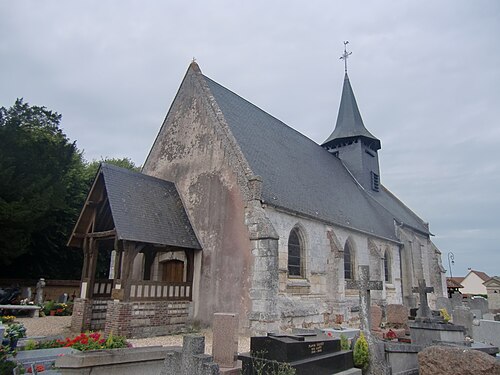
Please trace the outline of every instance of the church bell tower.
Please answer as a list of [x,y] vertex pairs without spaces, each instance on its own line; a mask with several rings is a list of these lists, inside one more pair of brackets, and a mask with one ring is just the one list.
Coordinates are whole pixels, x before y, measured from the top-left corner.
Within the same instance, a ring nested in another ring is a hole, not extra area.
[[346,50],[348,42],[344,42],[344,53],[341,58],[344,60],[345,68],[345,74],[341,99],[336,125],[334,130],[322,145],[322,147],[342,160],[342,161],[363,188],[368,191],[374,193],[378,192],[380,187],[380,176],[378,156],[377,152],[381,147],[381,142],[366,129],[363,123],[349,79],[347,72],[347,59],[351,53]]

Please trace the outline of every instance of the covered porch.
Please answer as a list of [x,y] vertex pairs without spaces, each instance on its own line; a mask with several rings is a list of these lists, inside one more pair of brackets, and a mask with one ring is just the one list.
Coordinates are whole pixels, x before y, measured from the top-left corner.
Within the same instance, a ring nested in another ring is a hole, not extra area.
[[201,249],[173,183],[120,168],[102,164],[68,244],[82,250],[84,255],[80,296],[75,301],[72,320],[72,331],[99,330],[129,337],[139,337],[165,334],[180,330],[188,320],[192,310],[195,275],[195,258],[200,256]]

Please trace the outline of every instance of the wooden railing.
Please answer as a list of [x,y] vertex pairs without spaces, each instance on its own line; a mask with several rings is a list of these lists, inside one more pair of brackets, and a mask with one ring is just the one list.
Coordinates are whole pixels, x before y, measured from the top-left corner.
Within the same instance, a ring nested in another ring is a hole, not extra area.
[[111,279],[103,279],[99,280],[95,280],[94,285],[93,292],[92,294],[94,298],[104,299],[108,299],[111,298],[111,294],[115,280]]
[[[130,293],[130,300],[183,300],[190,301],[192,296],[192,283],[190,282],[181,283],[150,281],[139,281],[135,280],[131,282]],[[98,299],[111,299],[112,291],[116,280],[109,279],[95,280],[93,291],[93,298]]]
[[132,281],[130,292],[130,300],[158,300],[162,299],[167,300],[183,300],[190,301],[192,294],[192,282],[179,283],[150,281]]

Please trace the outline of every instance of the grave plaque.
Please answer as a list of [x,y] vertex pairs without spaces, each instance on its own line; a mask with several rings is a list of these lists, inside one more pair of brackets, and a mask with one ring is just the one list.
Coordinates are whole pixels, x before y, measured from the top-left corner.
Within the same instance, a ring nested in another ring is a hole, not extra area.
[[119,289],[113,288],[111,294],[111,298],[115,300],[123,300],[124,296],[124,289]]
[[308,334],[286,335],[268,334],[268,336],[251,338],[251,353],[241,354],[238,358],[242,360],[243,368],[243,374],[252,374],[253,368],[261,364],[265,364],[263,374],[274,374],[276,370],[277,362],[286,363],[295,369],[297,375],[308,374],[320,375],[333,374],[353,368],[353,360],[352,351],[341,351],[340,340],[331,338],[323,334]]

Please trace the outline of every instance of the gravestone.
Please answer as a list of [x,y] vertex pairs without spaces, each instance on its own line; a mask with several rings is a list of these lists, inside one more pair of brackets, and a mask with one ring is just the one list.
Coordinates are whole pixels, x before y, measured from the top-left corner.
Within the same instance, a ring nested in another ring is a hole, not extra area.
[[[218,363],[222,374],[240,373],[236,366],[236,360],[238,352],[238,314],[230,313],[215,313],[213,321],[213,335],[212,350],[213,360]],[[232,371],[233,368],[236,371]]]
[[279,335],[270,333],[266,336],[258,337],[251,337],[250,353],[239,354],[238,358],[242,360],[243,375],[248,375],[256,373],[263,375],[269,375],[283,372],[287,364],[295,369],[297,375],[327,375],[339,373],[353,369],[353,351],[341,351],[340,340],[331,338],[323,334]]
[[435,291],[433,287],[427,287],[425,279],[419,279],[418,282],[419,286],[412,288],[413,293],[419,293],[420,306],[417,312],[417,320],[427,320],[432,319],[432,314],[428,304],[427,294]]
[[64,355],[79,353],[79,351],[69,347],[63,347],[61,348],[42,349],[30,350],[26,350],[18,351],[15,358],[16,362],[23,366],[24,369],[28,370],[32,364],[41,365],[48,369],[52,367],[58,358]]
[[491,320],[479,320],[479,325],[473,325],[472,330],[473,328],[473,336],[475,342],[480,342],[500,347],[500,322]]
[[481,310],[477,309],[472,309],[470,310],[473,315],[474,319],[481,319],[483,318],[483,314]]
[[359,280],[346,280],[346,287],[349,289],[359,289],[359,299],[360,309],[359,313],[360,319],[360,326],[361,330],[365,331],[369,336],[370,332],[370,324],[369,322],[370,318],[369,309],[371,305],[370,296],[370,290],[382,290],[383,288],[382,281],[369,281],[369,266],[362,265],[358,267]]
[[57,302],[60,303],[67,303],[68,299],[68,295],[67,293],[63,293],[63,294],[59,296]]
[[403,305],[397,304],[389,304],[386,308],[386,318],[387,322],[391,325],[400,325],[405,326],[408,322],[408,318],[409,312],[407,307]]
[[452,306],[451,299],[450,299],[446,297],[437,297],[436,302],[436,307],[438,310],[445,309],[449,313],[451,313],[453,309]]
[[[451,310],[454,310],[455,308],[463,306],[463,295],[461,294],[456,293],[452,295],[451,302]],[[450,312],[452,311],[447,311]]]
[[477,297],[468,298],[467,301],[468,305],[471,310],[481,310],[482,314],[487,313],[489,312],[488,301],[488,300],[482,297],[478,297],[476,296]]
[[44,300],[43,291],[44,287],[45,289],[46,283],[44,278],[40,278],[36,285],[36,295],[35,304],[39,306],[42,306]]
[[473,314],[469,308],[464,306],[462,307],[458,307],[453,310],[453,315],[452,313],[453,320],[453,324],[458,325],[465,327],[465,334],[471,336],[472,336]]
[[161,375],[219,375],[219,368],[218,364],[212,361],[212,356],[204,354],[205,346],[205,340],[204,336],[194,335],[187,335],[183,337],[183,344],[182,348],[175,347],[167,352],[163,368]]

